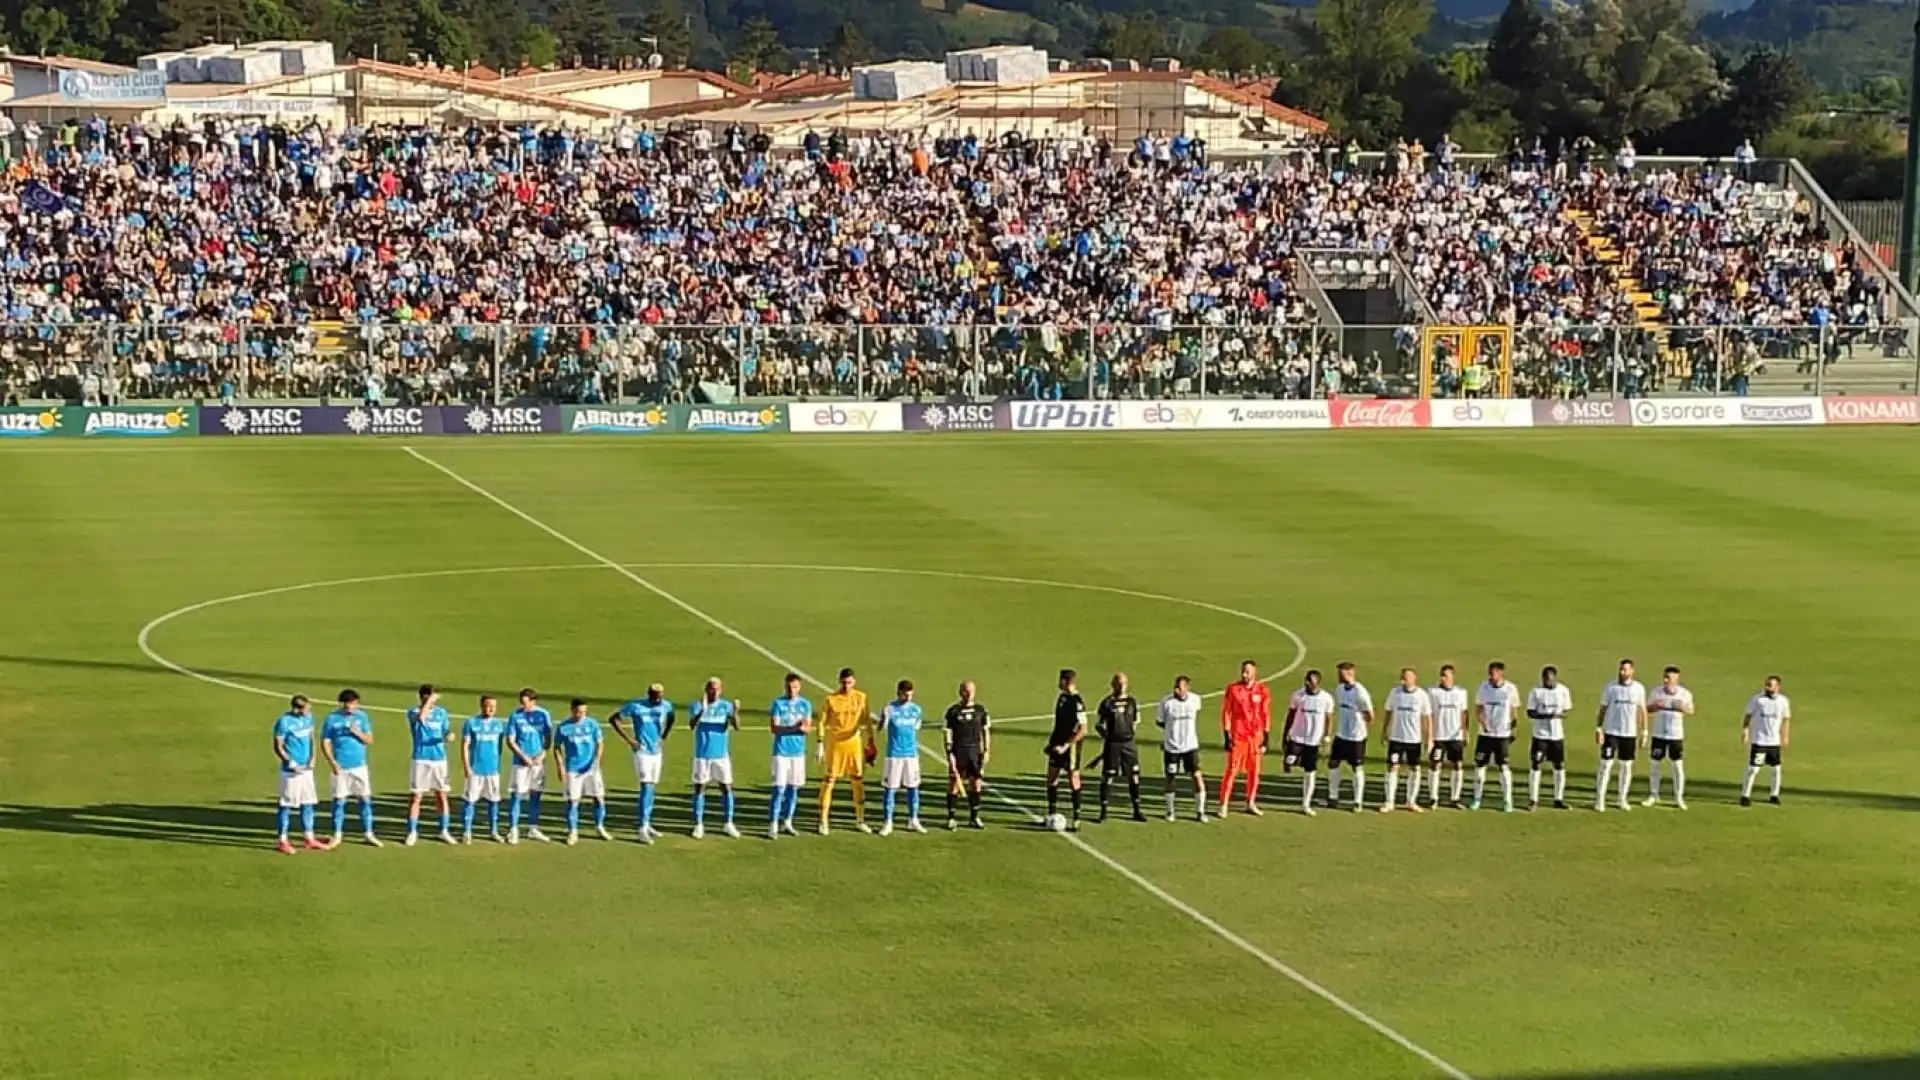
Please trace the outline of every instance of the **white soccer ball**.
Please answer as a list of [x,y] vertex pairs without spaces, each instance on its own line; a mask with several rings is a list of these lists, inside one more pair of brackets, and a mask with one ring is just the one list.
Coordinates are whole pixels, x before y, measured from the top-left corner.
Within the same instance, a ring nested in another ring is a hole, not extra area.
[[1045,824],[1048,829],[1057,832],[1062,832],[1066,831],[1067,821],[1065,815],[1056,812],[1046,815]]

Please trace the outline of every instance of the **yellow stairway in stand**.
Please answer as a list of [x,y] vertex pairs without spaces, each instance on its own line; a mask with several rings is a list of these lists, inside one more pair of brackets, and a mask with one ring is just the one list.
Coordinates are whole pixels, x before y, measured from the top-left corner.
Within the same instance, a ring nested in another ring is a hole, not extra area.
[[[1621,252],[1612,239],[1602,233],[1591,215],[1582,210],[1566,209],[1563,214],[1580,228],[1588,248],[1598,262],[1608,268],[1634,305],[1638,328],[1658,333],[1668,327],[1664,309],[1633,271],[1625,265]],[[1661,336],[1660,354],[1670,376],[1686,375],[1680,368],[1686,364],[1685,354],[1669,348]]]
[[334,357],[349,350],[350,342],[344,323],[338,320],[315,320],[310,325],[315,334],[315,351],[319,356]]

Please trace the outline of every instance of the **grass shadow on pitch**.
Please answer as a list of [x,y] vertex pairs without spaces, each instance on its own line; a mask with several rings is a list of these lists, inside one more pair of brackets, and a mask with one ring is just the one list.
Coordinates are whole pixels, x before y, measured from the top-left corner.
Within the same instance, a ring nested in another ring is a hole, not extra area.
[[[270,845],[276,830],[276,802],[231,800],[207,805],[180,805],[113,803],[67,806],[0,804],[0,832],[31,832],[204,846],[252,848]],[[384,840],[395,841],[403,837],[407,795],[386,795],[375,798],[376,833]],[[316,808],[316,828],[322,836],[331,834],[331,803],[323,799]],[[345,834],[356,841],[361,833],[358,801],[348,805]],[[423,833],[437,833],[437,813],[430,799],[423,809]],[[457,797],[452,805],[455,827],[459,825],[460,803]],[[292,831],[300,832],[296,813]],[[559,820],[550,809],[546,820]]]
[[1913,1080],[1920,1075],[1920,1054],[1890,1057],[1848,1058],[1812,1061],[1706,1067],[1682,1066],[1608,1072],[1593,1071],[1532,1074],[1514,1080]]
[[[288,688],[288,693],[303,692],[322,703],[334,701],[338,688],[351,687],[363,692],[374,690],[412,696],[422,680],[406,681],[369,679],[335,674],[300,674],[208,667],[194,669],[203,675],[245,683],[263,683]],[[149,662],[0,654],[0,666],[10,665],[33,668],[90,672],[107,672],[173,679],[187,678],[172,669]],[[544,703],[558,715],[570,698],[579,697],[591,702],[596,714],[604,715],[610,703],[626,702],[645,687],[625,693],[597,693],[541,687]],[[456,701],[486,693],[508,699],[520,686],[475,687],[437,684],[445,700]]]

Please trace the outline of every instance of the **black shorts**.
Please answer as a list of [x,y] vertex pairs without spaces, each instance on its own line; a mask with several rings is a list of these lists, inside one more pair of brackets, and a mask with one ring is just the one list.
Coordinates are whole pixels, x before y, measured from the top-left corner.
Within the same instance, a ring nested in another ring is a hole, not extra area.
[[1443,762],[1458,765],[1464,761],[1464,740],[1452,740],[1436,741],[1433,745],[1429,755],[1430,763],[1437,765]]
[[1778,767],[1782,760],[1782,747],[1753,745],[1749,747],[1749,763],[1756,768],[1762,765]]
[[1556,770],[1564,768],[1566,757],[1565,741],[1561,739],[1543,739],[1535,737],[1531,742],[1531,761],[1536,768],[1544,763],[1552,765]]
[[1650,758],[1655,761],[1670,760],[1678,762],[1683,760],[1684,742],[1680,739],[1666,739],[1655,737],[1650,740]]
[[1303,744],[1288,740],[1285,745],[1284,767],[1290,769],[1296,766],[1304,772],[1311,773],[1318,771],[1320,748],[1318,744]]
[[1050,749],[1046,751],[1047,766],[1051,770],[1071,771],[1076,772],[1080,770],[1082,757],[1080,744],[1076,743],[1067,747],[1063,752],[1057,753]]
[[1603,761],[1616,761],[1631,762],[1637,758],[1637,738],[1630,736],[1609,735],[1604,735],[1599,755]]
[[1349,740],[1336,737],[1332,741],[1330,757],[1330,767],[1337,767],[1344,764],[1360,769],[1365,763],[1366,742],[1362,740]]
[[1102,752],[1102,771],[1104,776],[1137,776],[1140,772],[1137,747],[1134,742],[1106,742]]
[[1198,749],[1181,752],[1172,752],[1163,750],[1164,774],[1169,777],[1177,775],[1199,775],[1201,771],[1200,755]]
[[952,749],[950,770],[954,776],[963,781],[970,782],[981,779],[984,772],[984,756],[981,747],[957,746]]
[[1476,738],[1474,757],[1476,767],[1483,767],[1491,763],[1504,767],[1508,765],[1512,737],[1504,737],[1481,735]]
[[1387,749],[1387,760],[1390,765],[1411,765],[1417,767],[1421,764],[1423,756],[1423,748],[1421,743],[1411,742],[1389,741]]

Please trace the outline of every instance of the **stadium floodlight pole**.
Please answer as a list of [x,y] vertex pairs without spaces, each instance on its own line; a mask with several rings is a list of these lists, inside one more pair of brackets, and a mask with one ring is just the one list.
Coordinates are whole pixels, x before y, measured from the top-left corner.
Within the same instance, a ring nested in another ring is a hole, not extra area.
[[1920,288],[1920,266],[1915,266],[1920,250],[1920,192],[1920,141],[1912,136],[1920,119],[1920,4],[1917,4],[1914,32],[1915,47],[1910,72],[1907,111],[1908,136],[1906,140],[1905,165],[1898,254],[1898,273],[1902,285],[1911,291]]

